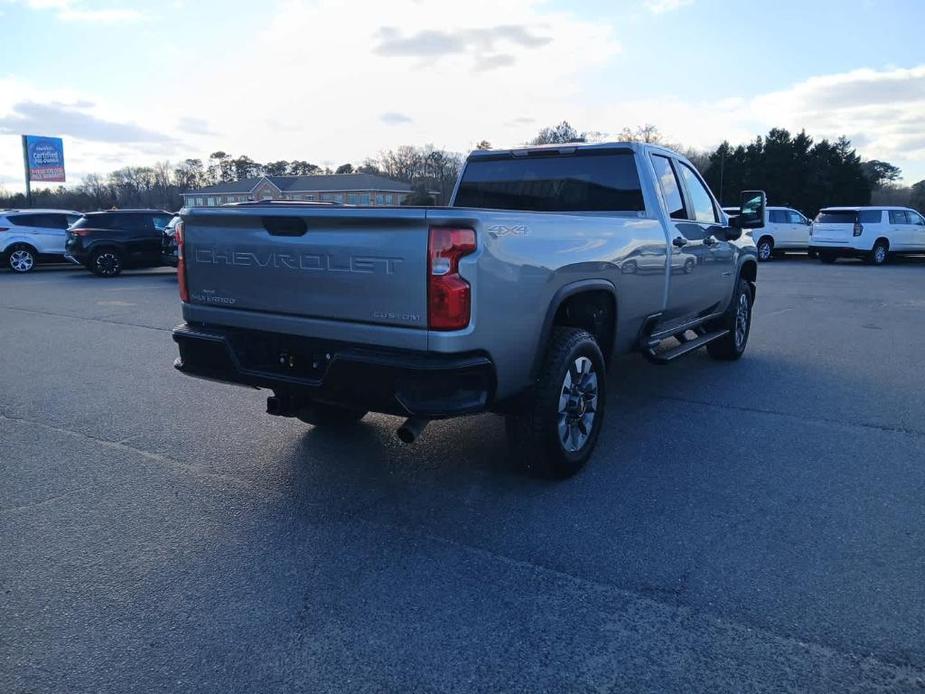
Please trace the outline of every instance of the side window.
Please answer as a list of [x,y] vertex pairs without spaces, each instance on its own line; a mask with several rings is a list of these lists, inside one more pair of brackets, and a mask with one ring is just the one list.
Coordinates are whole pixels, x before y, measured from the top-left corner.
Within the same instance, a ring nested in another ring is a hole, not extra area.
[[787,212],[783,210],[769,210],[769,223],[778,223],[782,224],[787,223],[791,223],[789,216]]
[[800,213],[790,209],[787,213],[789,217],[789,223],[803,225],[807,224],[807,221]]
[[860,210],[858,221],[863,224],[879,224],[882,220],[882,210]]
[[901,210],[890,210],[889,212],[890,224],[906,224],[908,223],[905,211]]
[[34,214],[23,214],[19,215],[11,216],[8,219],[15,225],[21,227],[33,228],[41,226],[40,219],[42,215]]
[[70,223],[67,216],[63,214],[53,214],[49,216],[49,222],[50,222],[49,226],[53,228],[62,230],[67,228]]
[[920,226],[925,226],[925,220],[921,215],[916,212],[912,211],[907,211],[906,213],[909,219],[909,223]]
[[153,222],[155,229],[162,230],[167,227],[171,220],[171,217],[164,215],[158,215],[153,217]]
[[680,163],[680,172],[690,197],[690,202],[694,213],[693,218],[699,222],[714,223],[718,221],[715,208],[711,197],[706,187],[692,169],[684,163]]
[[652,160],[661,191],[671,219],[687,219],[688,217],[680,190],[680,186],[670,160],[666,157],[659,155],[652,155]]

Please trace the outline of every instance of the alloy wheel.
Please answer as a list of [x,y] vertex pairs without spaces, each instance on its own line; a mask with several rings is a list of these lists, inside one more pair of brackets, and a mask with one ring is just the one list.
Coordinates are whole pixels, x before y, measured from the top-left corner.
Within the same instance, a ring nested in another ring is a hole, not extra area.
[[735,335],[735,340],[736,348],[740,350],[743,348],[747,335],[748,329],[750,308],[748,298],[745,293],[740,293],[736,312]]
[[587,442],[591,435],[597,410],[599,381],[593,365],[588,357],[577,357],[564,376],[558,408],[558,432],[560,441],[564,449],[569,452],[579,451]]
[[107,276],[115,274],[120,270],[120,261],[117,255],[111,252],[105,252],[100,254],[96,258],[96,266],[100,274]]
[[10,254],[9,260],[9,264],[12,269],[17,272],[27,272],[33,268],[34,264],[34,257],[30,251],[23,249],[19,249]]

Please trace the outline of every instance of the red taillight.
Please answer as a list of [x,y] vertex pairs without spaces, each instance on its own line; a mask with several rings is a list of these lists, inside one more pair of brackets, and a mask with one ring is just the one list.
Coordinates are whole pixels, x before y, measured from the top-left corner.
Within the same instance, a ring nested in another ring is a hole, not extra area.
[[433,227],[429,229],[428,304],[428,325],[431,330],[459,330],[468,326],[470,318],[470,285],[458,272],[460,258],[476,251],[476,236],[474,230],[438,227]]
[[182,302],[189,302],[189,295],[187,283],[184,247],[184,224],[180,220],[175,227],[175,238],[177,245],[177,252],[178,258],[177,271],[178,285],[180,298]]

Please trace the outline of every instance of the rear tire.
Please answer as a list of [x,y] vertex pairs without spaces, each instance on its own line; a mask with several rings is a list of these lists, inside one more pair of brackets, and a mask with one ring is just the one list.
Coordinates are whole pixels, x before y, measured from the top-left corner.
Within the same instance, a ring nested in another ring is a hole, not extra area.
[[315,426],[342,426],[359,422],[369,411],[321,403],[313,403],[298,412],[297,418],[306,423]]
[[752,288],[748,281],[740,277],[732,300],[723,316],[710,326],[714,329],[726,329],[730,331],[724,336],[707,344],[707,349],[710,356],[715,359],[729,361],[738,360],[743,354],[746,348],[749,335],[752,315],[753,297]]
[[586,464],[594,449],[602,427],[606,402],[606,375],[604,359],[596,341],[590,333],[579,328],[555,328],[533,393],[523,412],[505,417],[506,430],[512,451],[523,467],[537,477],[563,479],[574,475]]
[[121,254],[117,251],[113,249],[101,249],[93,253],[90,259],[89,270],[99,277],[109,278],[118,276],[121,272],[123,267]]
[[774,245],[773,240],[769,237],[765,236],[760,238],[757,245],[757,254],[759,262],[765,262],[771,259],[774,253]]
[[865,259],[869,264],[876,265],[883,265],[888,261],[889,257],[888,245],[882,241],[877,241],[871,251]]
[[17,244],[10,249],[7,256],[7,264],[11,271],[15,273],[22,274],[32,271],[37,263],[37,254],[33,248],[25,244]]

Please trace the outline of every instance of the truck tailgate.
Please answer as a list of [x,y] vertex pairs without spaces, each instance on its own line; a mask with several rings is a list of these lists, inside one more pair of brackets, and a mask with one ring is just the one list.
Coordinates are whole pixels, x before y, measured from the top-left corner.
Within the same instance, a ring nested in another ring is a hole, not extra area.
[[853,239],[854,223],[814,223],[812,230],[812,238],[818,241],[832,243],[848,243]]
[[428,232],[425,209],[278,206],[192,208],[184,214],[184,254],[191,303],[287,315],[409,327],[425,329],[427,322],[427,299],[426,276]]

